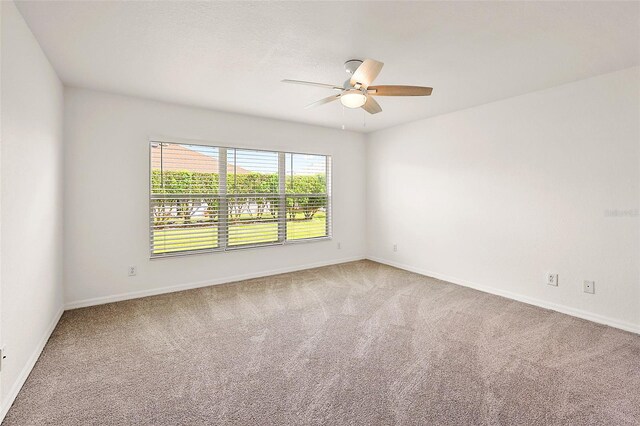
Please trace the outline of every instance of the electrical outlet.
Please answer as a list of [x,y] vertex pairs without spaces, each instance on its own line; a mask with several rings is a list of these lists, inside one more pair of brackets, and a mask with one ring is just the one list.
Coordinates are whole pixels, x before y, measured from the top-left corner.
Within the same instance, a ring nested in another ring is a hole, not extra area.
[[129,266],[128,272],[128,276],[135,276],[137,274],[137,270],[136,266]]
[[6,358],[6,349],[4,346],[0,348],[0,372],[3,368],[4,361]]
[[393,251],[396,252],[398,251],[397,244],[394,244],[393,247]]
[[585,293],[594,294],[595,294],[595,282],[593,281],[589,281],[585,280],[583,283],[583,290]]
[[554,286],[558,286],[558,274],[556,273],[548,273],[547,276],[546,281],[547,285]]
[[337,245],[337,249],[341,249],[341,242],[338,242]]

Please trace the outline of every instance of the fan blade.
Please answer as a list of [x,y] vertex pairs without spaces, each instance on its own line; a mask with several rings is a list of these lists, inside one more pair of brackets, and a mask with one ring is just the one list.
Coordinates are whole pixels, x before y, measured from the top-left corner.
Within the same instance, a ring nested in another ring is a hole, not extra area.
[[331,102],[336,100],[340,98],[341,94],[337,94],[339,95],[333,95],[322,99],[308,105],[303,108],[307,109],[312,108]]
[[380,72],[384,64],[375,60],[371,59],[365,59],[363,62],[356,70],[353,74],[350,80],[350,84],[354,86],[359,83],[366,88],[370,85]]
[[342,87],[329,84],[320,83],[303,81],[285,79],[280,82],[287,83],[306,85],[320,87],[332,89],[336,89],[340,90],[344,89]]
[[380,106],[376,100],[369,96],[368,95],[365,104],[361,107],[365,110],[371,114],[375,114],[381,112],[382,110],[381,106]]
[[431,95],[433,89],[430,87],[413,86],[391,85],[383,85],[381,86],[369,86],[366,91],[372,91],[368,93],[375,96],[427,96]]

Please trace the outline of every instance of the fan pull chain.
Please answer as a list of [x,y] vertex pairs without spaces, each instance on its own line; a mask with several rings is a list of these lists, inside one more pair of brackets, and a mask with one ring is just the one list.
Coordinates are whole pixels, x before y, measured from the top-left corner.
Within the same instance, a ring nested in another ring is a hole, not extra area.
[[363,108],[362,112],[363,114],[363,127],[366,127],[366,112]]
[[342,130],[345,130],[346,126],[345,125],[345,107],[346,106],[342,105]]

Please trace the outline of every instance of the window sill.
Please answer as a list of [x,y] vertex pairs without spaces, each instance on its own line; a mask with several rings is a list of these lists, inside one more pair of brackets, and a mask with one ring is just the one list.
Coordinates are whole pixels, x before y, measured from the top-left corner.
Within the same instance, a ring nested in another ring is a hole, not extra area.
[[332,240],[332,236],[327,236],[323,237],[319,237],[306,239],[290,240],[280,243],[255,244],[251,245],[240,246],[224,249],[220,248],[169,253],[165,254],[152,255],[148,258],[151,260],[155,260],[178,257],[212,254],[213,253],[229,253],[246,250],[270,247],[277,247],[302,244],[311,243],[324,242]]

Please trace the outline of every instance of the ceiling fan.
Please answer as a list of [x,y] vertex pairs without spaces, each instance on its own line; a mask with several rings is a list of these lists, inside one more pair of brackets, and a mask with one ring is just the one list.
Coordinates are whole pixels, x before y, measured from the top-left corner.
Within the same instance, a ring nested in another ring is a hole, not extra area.
[[432,87],[389,85],[372,86],[371,84],[380,72],[384,63],[371,59],[360,60],[352,59],[344,63],[345,71],[352,76],[340,86],[328,84],[286,79],[281,82],[322,87],[340,91],[340,93],[327,97],[306,106],[304,108],[313,108],[339,99],[344,106],[350,108],[362,108],[371,114],[379,113],[383,110],[373,96],[428,96],[432,94]]

